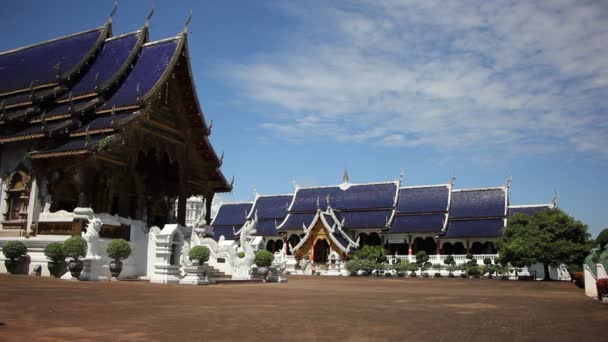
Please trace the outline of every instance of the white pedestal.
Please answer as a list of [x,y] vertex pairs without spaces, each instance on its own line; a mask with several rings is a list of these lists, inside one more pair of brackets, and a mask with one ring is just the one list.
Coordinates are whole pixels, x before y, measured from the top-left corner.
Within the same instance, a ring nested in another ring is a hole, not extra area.
[[84,266],[82,271],[79,277],[80,280],[87,281],[95,281],[106,280],[109,278],[103,274],[102,261],[101,257],[94,257],[92,258],[86,258],[82,261],[84,261]]
[[247,267],[237,266],[234,270],[232,277],[233,280],[249,280],[251,279],[250,268]]
[[155,271],[150,280],[151,283],[167,284],[168,283],[178,283],[180,280],[180,266],[176,265],[158,265],[158,263],[155,267]]
[[206,273],[207,269],[207,265],[193,265],[191,266],[184,266],[185,277],[179,280],[179,284],[184,285],[208,285],[209,281]]
[[269,268],[269,273],[267,279],[266,277],[267,282],[276,282],[281,283],[289,281],[284,276],[282,271],[277,267],[272,266],[270,267]]
[[293,255],[290,255],[286,256],[286,268],[285,272],[289,274],[297,272],[296,271],[296,269],[297,261]]

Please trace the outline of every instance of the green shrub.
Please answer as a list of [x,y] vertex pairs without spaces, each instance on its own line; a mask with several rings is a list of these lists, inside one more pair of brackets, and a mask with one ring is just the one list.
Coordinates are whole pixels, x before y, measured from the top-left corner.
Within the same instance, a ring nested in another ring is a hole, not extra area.
[[486,257],[485,259],[484,257],[483,263],[486,265],[491,265],[492,263],[492,259],[488,257]]
[[481,275],[481,271],[478,265],[473,265],[468,268],[467,273],[470,276],[479,276]]
[[605,249],[605,248],[608,244],[608,228],[603,230],[602,230],[597,237],[595,241],[598,245],[599,244],[601,249]]
[[371,260],[375,262],[386,262],[386,255],[385,251],[382,247],[378,246],[368,246],[363,247],[355,252],[354,257],[358,259],[367,260]]
[[255,264],[259,267],[269,267],[272,263],[273,259],[273,255],[271,252],[264,250],[260,250],[255,253]]
[[53,262],[58,262],[65,261],[66,256],[63,248],[63,244],[58,242],[50,242],[44,249],[44,255],[48,258]]
[[23,242],[19,241],[8,241],[2,248],[2,252],[7,259],[14,260],[27,255],[27,246]]
[[72,236],[63,242],[63,249],[66,256],[74,259],[75,260],[79,259],[80,257],[84,257],[86,254],[87,242],[80,236]]
[[246,254],[244,253],[246,252],[241,252],[243,251],[237,253],[237,255],[238,258],[244,258]]
[[132,250],[130,244],[126,240],[122,239],[116,239],[111,241],[108,245],[107,249],[107,253],[109,257],[115,260],[122,260],[128,258],[131,254]]
[[204,262],[208,261],[210,256],[210,252],[208,248],[204,246],[195,246],[190,250],[188,255],[191,260],[198,260],[200,265],[204,263]]
[[445,260],[444,258],[444,264],[449,265],[455,265],[456,263],[456,261],[455,261],[453,256],[451,254],[447,256]]
[[348,261],[347,261],[345,266],[348,271],[351,272],[355,272],[361,269],[361,260],[357,259],[352,259]]
[[405,259],[403,259],[398,263],[394,266],[394,267],[397,272],[401,272],[403,273],[408,272],[410,267],[410,263],[409,260]]

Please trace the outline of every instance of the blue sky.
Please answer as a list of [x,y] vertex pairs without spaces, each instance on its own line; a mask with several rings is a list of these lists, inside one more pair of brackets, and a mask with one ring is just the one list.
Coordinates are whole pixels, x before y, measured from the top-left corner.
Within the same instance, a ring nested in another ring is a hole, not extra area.
[[[594,236],[608,224],[605,212],[608,207],[608,23],[608,6],[605,2],[567,1],[476,1],[452,2],[384,0],[339,2],[331,1],[228,1],[122,1],[114,18],[115,35],[141,28],[153,3],[156,11],[151,23],[151,39],[160,39],[180,33],[190,10],[194,13],[189,40],[195,82],[207,121],[214,120],[212,141],[218,153],[225,150],[223,170],[227,178],[236,177],[234,193],[221,195],[224,201],[253,200],[254,188],[261,194],[293,192],[293,179],[301,186],[339,184],[344,167],[348,168],[352,182],[393,181],[404,168],[406,185],[445,183],[455,174],[457,188],[499,186],[512,176],[511,204],[548,203],[557,189],[560,207],[589,226]],[[104,23],[114,4],[110,1],[19,1],[4,4],[0,17],[3,27],[0,42],[1,51],[94,27]]]

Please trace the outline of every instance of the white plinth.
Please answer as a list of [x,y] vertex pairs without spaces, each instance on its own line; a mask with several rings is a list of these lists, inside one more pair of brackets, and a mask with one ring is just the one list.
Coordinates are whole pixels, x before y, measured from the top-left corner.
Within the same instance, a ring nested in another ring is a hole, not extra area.
[[209,281],[206,273],[207,267],[206,265],[194,265],[192,266],[184,266],[185,277],[179,280],[179,284],[184,285],[208,285]]
[[176,265],[155,265],[155,271],[150,280],[151,283],[165,284],[170,283],[178,283],[180,280],[180,266]]
[[101,257],[94,257],[90,258],[86,258],[83,260],[84,266],[82,271],[79,277],[80,280],[87,281],[97,281],[106,280],[109,278],[103,273],[102,261]]

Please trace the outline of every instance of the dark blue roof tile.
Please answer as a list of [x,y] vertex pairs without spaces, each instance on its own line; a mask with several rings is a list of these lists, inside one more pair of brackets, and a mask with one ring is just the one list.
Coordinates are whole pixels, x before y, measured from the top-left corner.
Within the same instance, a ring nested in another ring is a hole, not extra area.
[[399,191],[399,196],[397,208],[397,213],[421,213],[444,212],[448,211],[448,206],[450,191],[449,186],[445,185],[440,186],[424,187],[401,188]]
[[505,216],[505,210],[506,202],[505,200],[506,192],[504,188],[496,188],[492,189],[471,190],[461,191],[453,191],[452,195],[450,211],[450,218],[472,218],[495,217],[501,217]]
[[107,31],[107,26],[99,28],[36,45],[11,52],[0,54],[0,93],[29,88],[31,83],[35,81],[34,86],[57,82],[58,78],[67,77],[74,68],[84,63],[86,59],[99,45],[103,39],[102,34]]
[[213,229],[214,236],[214,240],[218,241],[222,235],[227,240],[235,240],[236,238],[237,237],[233,234],[241,227],[226,226],[222,226],[218,227],[214,226]]
[[261,236],[276,236],[278,235],[276,227],[280,224],[282,220],[262,220],[257,222],[256,228],[256,234],[254,235]]
[[352,185],[344,190],[337,186],[332,187],[310,188],[299,189],[296,193],[294,201],[289,212],[295,212],[316,211],[318,207],[322,210],[327,209],[327,199],[332,208],[340,210],[374,209],[381,208],[393,208],[396,194],[397,186],[395,183],[375,183],[377,184]]
[[96,86],[104,86],[104,83],[114,78],[119,71],[125,66],[125,63],[131,63],[128,58],[137,46],[137,43],[143,33],[139,32],[129,34],[108,40],[103,46],[101,51],[90,68],[80,81],[64,95],[61,99],[68,99],[70,95],[74,97],[85,94],[96,92]]
[[315,213],[304,213],[302,214],[289,214],[286,218],[284,222],[280,224],[280,230],[302,230],[304,224],[307,228],[315,217]]
[[104,110],[128,106],[137,105],[140,99],[147,95],[150,90],[155,86],[169,65],[176,52],[180,39],[175,39],[144,46],[141,50],[140,55],[133,68],[125,80],[117,91],[99,110]]
[[254,207],[249,214],[248,219],[252,219],[256,213],[259,220],[270,219],[278,219],[279,223],[284,219],[287,214],[287,209],[291,202],[293,195],[275,195],[271,196],[262,196],[258,197],[254,203]]
[[379,210],[377,211],[365,211],[343,212],[336,212],[337,217],[341,223],[344,222],[344,228],[349,229],[355,229],[378,228],[382,229],[385,228],[387,223],[391,216],[392,212],[391,210]]
[[451,221],[449,223],[445,237],[450,238],[474,238],[476,237],[493,238],[499,237],[504,226],[504,219],[484,219],[482,220],[473,220]]
[[440,233],[444,227],[445,219],[445,214],[430,214],[428,215],[416,215],[396,216],[393,221],[390,228],[389,233]]
[[228,203],[221,205],[214,219],[211,224],[214,228],[217,226],[236,226],[239,228],[245,223],[247,214],[251,208],[252,203]]

